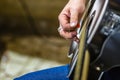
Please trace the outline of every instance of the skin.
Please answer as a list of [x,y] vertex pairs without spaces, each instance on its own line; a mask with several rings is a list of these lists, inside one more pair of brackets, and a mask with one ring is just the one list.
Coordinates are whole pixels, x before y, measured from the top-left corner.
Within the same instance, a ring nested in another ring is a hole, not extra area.
[[85,6],[85,0],[69,0],[67,4],[65,6],[61,12],[58,17],[59,21],[59,23],[62,29],[60,29],[59,34],[63,37],[67,39],[72,39],[76,36],[77,32],[76,34],[76,28],[78,27],[76,27],[83,12],[84,12]]

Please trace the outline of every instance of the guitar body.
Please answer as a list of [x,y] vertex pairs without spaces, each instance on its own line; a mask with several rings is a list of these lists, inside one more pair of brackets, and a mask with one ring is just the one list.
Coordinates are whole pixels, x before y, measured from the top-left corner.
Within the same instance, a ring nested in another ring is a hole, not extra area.
[[87,9],[83,15],[82,19],[80,22],[81,28],[77,30],[78,34],[77,36],[80,40],[80,42],[78,44],[76,41],[72,41],[71,44],[69,54],[70,56],[72,53],[72,58],[70,64],[70,68],[68,76],[70,79],[71,80],[102,80],[102,75],[103,77],[104,72],[109,71],[114,68],[120,66],[120,50],[119,52],[120,46],[120,17],[119,10],[113,5],[114,1],[104,0],[91,0],[88,3]]

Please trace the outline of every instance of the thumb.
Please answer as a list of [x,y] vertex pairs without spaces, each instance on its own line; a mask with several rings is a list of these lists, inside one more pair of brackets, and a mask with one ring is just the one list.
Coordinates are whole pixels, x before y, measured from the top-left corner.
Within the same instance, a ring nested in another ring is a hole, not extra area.
[[76,27],[78,23],[79,16],[79,12],[76,10],[71,10],[70,21],[70,26],[72,27]]

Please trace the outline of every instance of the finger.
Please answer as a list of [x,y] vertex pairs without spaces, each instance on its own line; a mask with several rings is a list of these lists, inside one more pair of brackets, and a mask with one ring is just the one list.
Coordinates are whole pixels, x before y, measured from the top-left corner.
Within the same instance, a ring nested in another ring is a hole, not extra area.
[[70,26],[70,15],[69,11],[66,10],[66,11],[61,12],[61,13],[58,18],[60,23],[60,24],[65,31],[70,31],[75,29],[71,27]]
[[[69,23],[70,19],[67,14],[63,13],[62,12],[59,16],[59,21],[61,26],[62,24],[63,29],[69,29],[70,24]],[[64,26],[64,27],[63,28],[63,26]]]
[[[84,5],[82,4],[81,5],[76,5],[77,6],[71,7],[70,12],[71,12],[71,15],[70,15],[70,25],[71,27],[76,27],[79,21],[81,16],[82,16],[82,13],[84,12]],[[76,2],[76,1],[75,1]],[[83,2],[82,3],[83,3]]]
[[72,9],[71,14],[70,23],[70,27],[76,27],[78,23],[78,18],[79,16],[78,11]]
[[59,32],[61,36],[67,39],[71,39],[77,35],[76,31],[71,32],[67,32],[63,30],[62,30]]

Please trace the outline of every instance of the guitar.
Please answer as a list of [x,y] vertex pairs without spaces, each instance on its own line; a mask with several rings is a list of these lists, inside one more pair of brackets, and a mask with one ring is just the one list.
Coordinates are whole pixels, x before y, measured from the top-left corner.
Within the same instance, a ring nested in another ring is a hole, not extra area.
[[[67,77],[71,78],[69,79],[72,80],[101,80],[103,73],[108,70],[116,66],[120,66],[120,62],[118,59],[120,56],[119,52],[114,52],[116,53],[114,57],[115,58],[114,61],[110,62],[109,61],[113,58],[111,57],[108,58],[107,55],[113,55],[113,53],[108,50],[106,50],[106,46],[107,48],[111,38],[114,36],[119,33],[119,24],[117,23],[120,23],[120,18],[118,14],[112,10],[110,6],[109,5],[109,0],[89,0],[87,3],[85,12],[84,13],[79,24],[80,25],[81,25],[77,30],[77,39],[78,37],[80,41],[78,42],[73,40],[71,43],[71,45],[69,51],[69,56],[72,56],[71,59],[69,72]],[[118,38],[118,43],[120,43],[119,39]],[[118,33],[114,33],[117,32],[118,32]]]

